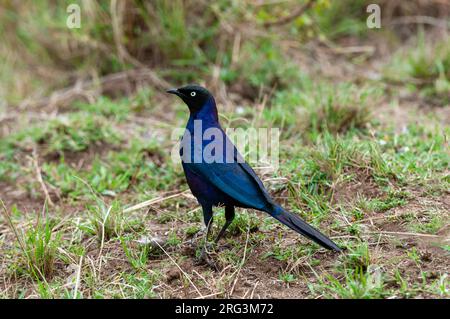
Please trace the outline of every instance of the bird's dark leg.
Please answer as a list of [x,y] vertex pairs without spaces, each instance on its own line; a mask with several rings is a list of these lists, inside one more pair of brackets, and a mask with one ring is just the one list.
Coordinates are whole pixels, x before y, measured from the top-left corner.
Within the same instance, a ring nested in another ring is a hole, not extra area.
[[225,207],[225,218],[226,220],[224,225],[220,231],[215,241],[216,245],[217,244],[224,234],[226,230],[232,222],[235,216],[235,207],[230,205]]
[[206,228],[206,236],[205,241],[208,242],[208,240],[211,230],[213,222],[213,213],[212,206],[202,206],[203,210],[204,221]]
[[217,269],[217,268],[216,264],[212,261],[208,255],[208,253],[209,253],[207,248],[209,244],[208,241],[209,235],[212,227],[213,221],[213,215],[212,206],[208,206],[204,205],[206,206],[202,206],[203,210],[204,220],[206,227],[206,231],[205,242],[200,254],[199,261],[199,262],[203,262],[215,269]]
[[212,206],[202,205],[203,214],[205,226],[205,228],[200,230],[195,234],[191,240],[191,244],[194,245],[199,239],[204,237],[206,242],[207,242],[211,231],[213,220],[213,215]]

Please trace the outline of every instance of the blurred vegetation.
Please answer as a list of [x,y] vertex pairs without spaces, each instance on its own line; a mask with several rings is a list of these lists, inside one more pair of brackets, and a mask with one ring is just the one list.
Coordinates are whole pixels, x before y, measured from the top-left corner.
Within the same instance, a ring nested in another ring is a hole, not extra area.
[[[0,94],[7,104],[17,104],[26,98],[31,99],[48,94],[53,90],[73,84],[78,79],[94,78],[132,68],[147,66],[174,82],[182,83],[217,78],[246,97],[256,98],[261,87],[269,89],[274,86],[281,88],[295,85],[299,74],[298,67],[288,53],[291,48],[311,40],[328,45],[333,41],[353,36],[372,38],[374,34],[391,32],[384,28],[369,30],[366,25],[366,6],[371,2],[367,0],[343,1],[317,0],[301,15],[280,27],[265,24],[285,18],[299,5],[303,5],[308,1],[288,1],[274,4],[270,2],[221,0],[212,2],[184,0],[167,1],[161,0],[149,1],[61,1],[56,5],[50,0],[24,2],[4,0],[0,5],[0,36],[2,40],[0,59],[5,62],[0,66]],[[447,85],[441,83],[448,75],[448,46],[443,43],[438,49],[410,57],[410,71],[406,65],[406,75],[416,78],[439,78],[438,91],[446,90]],[[383,23],[387,24],[396,17],[420,10],[424,12],[433,11],[440,6],[432,1],[426,5],[419,1],[406,4],[402,1],[380,1],[383,11]],[[66,25],[67,16],[66,7],[73,3],[79,4],[81,9],[81,28],[69,29]]]
[[423,96],[437,98],[439,103],[441,99],[443,103],[450,103],[450,45],[448,41],[432,43],[427,42],[424,31],[421,30],[418,36],[417,45],[414,49],[404,50],[400,51],[394,58],[392,62],[386,69],[387,79],[409,83],[409,89],[413,91],[418,88],[420,92]]
[[[170,274],[173,260],[183,267],[187,258],[193,258],[200,250],[190,252],[189,244],[199,233],[202,217],[195,201],[189,195],[180,166],[171,161],[175,138],[172,129],[183,126],[188,115],[185,106],[163,93],[165,88],[193,82],[208,86],[218,99],[223,127],[280,127],[280,169],[273,171],[256,168],[273,197],[288,208],[335,238],[349,253],[338,258],[326,254],[313,243],[293,238],[273,220],[246,210],[239,210],[224,242],[226,249],[213,251],[224,268],[220,281],[209,269],[193,268],[192,278],[206,296],[232,297],[236,275],[251,262],[250,271],[264,272],[260,279],[310,292],[303,296],[334,298],[449,297],[447,256],[448,244],[420,241],[420,237],[401,241],[384,230],[439,236],[448,228],[449,154],[448,150],[450,86],[449,4],[439,0],[421,1],[381,0],[382,29],[368,29],[366,24],[368,0],[214,1],[175,0],[133,1],[46,0],[24,1],[0,0],[0,199],[7,203],[0,218],[0,264],[0,283],[11,288],[0,291],[0,297],[116,298],[133,297],[165,298],[183,292],[191,284],[184,274]],[[81,29],[67,28],[67,5],[76,3],[81,7]],[[148,235],[163,234],[170,259],[159,250],[151,254]],[[153,206],[125,213],[124,208],[151,199],[158,200]],[[216,209],[216,225],[224,224],[223,208]],[[261,291],[255,284],[256,292],[277,297],[274,291]],[[431,247],[429,262],[421,246]],[[266,271],[266,265],[277,267],[275,274]],[[421,22],[418,16],[430,18]]]

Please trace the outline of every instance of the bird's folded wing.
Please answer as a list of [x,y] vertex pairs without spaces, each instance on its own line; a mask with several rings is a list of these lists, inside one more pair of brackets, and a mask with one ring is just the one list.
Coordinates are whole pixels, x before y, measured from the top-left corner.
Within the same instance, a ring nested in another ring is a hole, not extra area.
[[190,170],[206,179],[212,184],[226,194],[238,202],[246,206],[262,210],[271,202],[270,198],[264,188],[262,183],[250,167],[245,163],[189,163],[191,164],[186,164]]
[[243,163],[239,163],[242,169],[244,169],[249,175],[253,177],[254,181],[256,182],[263,193],[264,196],[268,202],[272,203],[273,201],[270,196],[267,192],[262,182],[251,167],[251,166],[246,163],[247,162],[241,162]]

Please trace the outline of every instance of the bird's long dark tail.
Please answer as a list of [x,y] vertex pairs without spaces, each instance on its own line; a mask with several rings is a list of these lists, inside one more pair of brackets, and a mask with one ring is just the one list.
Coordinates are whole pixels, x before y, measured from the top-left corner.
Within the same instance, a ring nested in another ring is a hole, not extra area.
[[341,251],[341,249],[330,239],[314,228],[299,217],[287,211],[280,206],[274,204],[272,211],[268,212],[276,219],[293,230],[312,240],[318,244],[330,250]]

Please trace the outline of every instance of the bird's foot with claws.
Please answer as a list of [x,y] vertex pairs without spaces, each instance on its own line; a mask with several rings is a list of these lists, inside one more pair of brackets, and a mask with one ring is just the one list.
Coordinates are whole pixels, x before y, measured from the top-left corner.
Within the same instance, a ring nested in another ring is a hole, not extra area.
[[194,249],[197,247],[199,242],[201,242],[202,239],[206,237],[206,227],[205,229],[201,229],[196,233],[195,233],[189,241],[190,246]]
[[215,270],[219,270],[218,269],[216,262],[213,260],[212,255],[214,255],[213,245],[210,243],[205,243],[201,250],[200,254],[196,261],[197,266],[198,265],[206,265],[210,267]]

